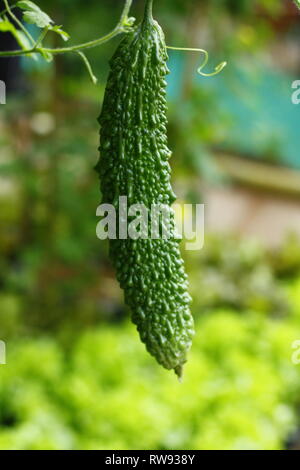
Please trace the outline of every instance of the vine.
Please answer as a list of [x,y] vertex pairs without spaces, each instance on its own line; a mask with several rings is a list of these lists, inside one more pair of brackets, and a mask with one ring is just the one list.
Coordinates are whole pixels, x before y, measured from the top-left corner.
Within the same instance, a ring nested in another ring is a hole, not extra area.
[[[94,74],[90,63],[83,51],[92,48],[99,46],[111,40],[120,34],[133,32],[135,28],[135,18],[129,16],[133,0],[126,0],[119,21],[113,30],[105,36],[83,43],[67,47],[50,48],[42,45],[49,32],[58,33],[64,41],[68,41],[71,36],[58,25],[56,25],[50,16],[39,8],[34,2],[27,0],[19,1],[12,5],[9,4],[8,0],[4,0],[5,9],[0,14],[0,32],[10,32],[15,38],[21,49],[6,51],[0,51],[0,57],[13,57],[28,56],[34,59],[39,55],[47,61],[52,61],[54,56],[58,54],[71,53],[76,53],[82,60],[93,83],[97,84],[97,79]],[[206,77],[215,75],[221,72],[226,65],[226,61],[219,64],[212,73],[205,73],[201,70],[207,65],[209,57],[207,50],[192,48],[184,48],[167,46],[168,49],[184,51],[200,52],[205,55],[203,63],[197,70],[199,74]],[[34,24],[41,30],[37,39],[35,40],[23,23]],[[16,8],[22,10],[23,14],[23,21],[20,21],[14,12]],[[152,15],[152,8],[153,0],[147,0],[146,7]]]
[[[0,32],[9,32],[13,34],[21,49],[9,51],[0,51],[0,57],[34,56],[38,54],[48,61],[52,60],[54,55],[68,53],[77,53],[82,59],[94,84],[97,80],[93,73],[91,66],[86,56],[82,51],[91,48],[99,46],[109,41],[120,34],[130,32],[134,30],[135,17],[128,17],[133,0],[125,0],[124,7],[119,20],[116,26],[111,32],[104,36],[91,41],[68,47],[54,48],[48,48],[43,46],[43,41],[49,32],[51,31],[60,35],[64,41],[70,40],[69,34],[62,30],[60,26],[54,24],[53,20],[34,3],[26,0],[18,2],[12,6],[9,5],[8,0],[4,0],[5,8],[0,14]],[[24,22],[38,26],[42,30],[39,38],[35,41],[23,24],[12,11],[15,7],[23,10],[23,18]],[[19,29],[13,24],[19,25]]]

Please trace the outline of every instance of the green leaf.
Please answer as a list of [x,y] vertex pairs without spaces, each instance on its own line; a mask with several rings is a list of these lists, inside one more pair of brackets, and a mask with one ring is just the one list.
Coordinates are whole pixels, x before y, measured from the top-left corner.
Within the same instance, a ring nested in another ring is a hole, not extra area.
[[51,23],[54,23],[53,20],[34,3],[30,1],[25,0],[23,1],[18,1],[17,6],[23,10],[25,10],[23,16],[24,21],[25,21],[30,24],[34,24],[40,28],[44,28],[51,25]]
[[[27,50],[31,48],[31,45],[26,35],[20,30],[15,30],[15,32],[13,33],[19,45],[23,50]],[[27,54],[28,56],[37,61],[38,59],[38,55],[36,54]]]
[[7,19],[3,20],[0,17],[0,31],[3,32],[10,32],[14,34],[15,28],[13,24]]
[[61,29],[61,26],[54,25],[56,26],[50,26],[49,30],[54,32],[60,35],[64,41],[68,41],[70,39],[70,35],[66,32]]
[[26,11],[23,16],[24,21],[25,21],[30,24],[34,24],[40,28],[44,28],[48,26],[53,22],[49,16],[45,13],[41,11],[39,12],[32,12]]
[[27,37],[22,31],[18,30],[15,31],[15,36],[17,40],[18,43],[23,50],[31,49],[31,45]]
[[19,8],[24,10],[33,11],[40,11],[40,7],[33,2],[28,0],[23,0],[25,1],[18,1],[16,5]]
[[[9,32],[13,35],[20,47],[24,50],[26,50],[31,49],[31,45],[28,39],[24,33],[20,30],[16,29],[16,28],[5,16],[5,20],[0,19],[0,32]],[[28,54],[28,56],[29,56],[35,60],[37,60],[37,54]]]

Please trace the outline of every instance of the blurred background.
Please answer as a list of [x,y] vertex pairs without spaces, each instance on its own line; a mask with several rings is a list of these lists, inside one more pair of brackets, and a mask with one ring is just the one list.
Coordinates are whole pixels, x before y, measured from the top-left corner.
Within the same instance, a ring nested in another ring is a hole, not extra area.
[[[168,45],[206,48],[210,53],[209,72],[221,61],[228,60],[228,66],[218,77],[204,78],[195,73],[202,58],[197,53],[170,52],[168,86],[170,146],[172,150],[173,186],[181,203],[206,203],[206,242],[202,251],[183,252],[189,276],[197,332],[182,385],[173,374],[160,368],[144,349],[130,320],[108,257],[108,245],[96,239],[96,209],[101,200],[97,175],[93,170],[98,158],[98,118],[108,71],[108,62],[121,37],[87,53],[99,82],[97,86],[92,85],[79,58],[74,54],[58,56],[53,63],[25,59],[0,59],[0,77],[8,86],[7,104],[0,107],[0,339],[7,343],[7,365],[0,365],[0,449],[300,449],[300,366],[292,362],[292,344],[300,338],[300,185],[299,130],[300,106],[291,104],[292,82],[300,77],[300,15],[291,0],[166,0],[155,3],[155,15],[165,30]],[[71,34],[73,44],[102,36],[117,23],[124,2],[120,0],[38,0],[39,5]],[[8,35],[0,32],[0,50],[15,47]],[[145,2],[136,0],[131,14],[140,20]],[[62,39],[49,35],[48,45],[59,47]],[[33,35],[39,34],[34,26],[30,27]]]

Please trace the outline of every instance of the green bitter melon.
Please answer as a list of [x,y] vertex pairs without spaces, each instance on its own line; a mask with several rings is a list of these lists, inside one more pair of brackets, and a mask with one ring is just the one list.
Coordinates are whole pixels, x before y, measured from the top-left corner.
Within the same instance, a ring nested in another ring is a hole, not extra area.
[[144,20],[133,33],[127,34],[119,46],[110,63],[111,69],[107,85],[101,114],[99,120],[101,127],[100,159],[96,167],[101,181],[102,202],[114,205],[118,214],[120,196],[127,196],[128,206],[139,203],[150,209],[153,204],[162,204],[168,207],[171,224],[172,236],[168,239],[125,239],[110,240],[110,255],[117,274],[117,278],[125,294],[125,302],[130,307],[132,318],[147,349],[161,365],[168,369],[174,369],[177,375],[181,376],[182,368],[191,345],[194,328],[193,320],[189,307],[191,299],[187,290],[188,282],[179,248],[179,241],[175,234],[174,210],[170,207],[176,198],[170,184],[170,167],[168,161],[171,155],[167,142],[167,106],[166,99],[167,51],[163,32],[160,26],[152,17],[152,0],[148,0]]

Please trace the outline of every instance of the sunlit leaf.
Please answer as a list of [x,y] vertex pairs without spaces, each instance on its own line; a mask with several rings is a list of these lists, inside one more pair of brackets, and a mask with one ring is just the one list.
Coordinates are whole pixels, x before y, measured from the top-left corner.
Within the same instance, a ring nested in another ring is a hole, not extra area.
[[42,11],[38,12],[32,12],[26,11],[23,16],[24,21],[25,21],[30,24],[34,24],[40,28],[43,28],[48,26],[53,22],[49,16],[43,12]]
[[[26,35],[20,30],[15,30],[14,35],[20,47],[24,50],[26,50],[31,49],[31,45]],[[37,61],[38,59],[38,55],[36,54],[27,54],[28,56]]]
[[3,21],[0,17],[0,31],[3,32],[12,32],[12,34],[15,30],[15,28],[13,24],[6,18]]
[[[13,35],[17,42],[20,47],[24,50],[26,50],[31,49],[31,45],[27,37],[23,32],[23,31],[16,29],[16,28],[6,17],[4,20],[0,19],[0,32],[9,32]],[[28,54],[28,56],[29,56],[35,60],[37,60],[37,54]]]
[[33,2],[28,0],[23,0],[25,1],[18,1],[16,5],[19,8],[24,10],[33,11],[40,11],[40,7]]
[[49,16],[49,15],[42,11],[37,5],[30,1],[25,0],[23,1],[18,1],[17,6],[23,10],[25,10],[23,16],[24,21],[25,21],[30,24],[34,24],[38,26],[40,28],[44,28],[50,25],[54,22],[53,21]]

